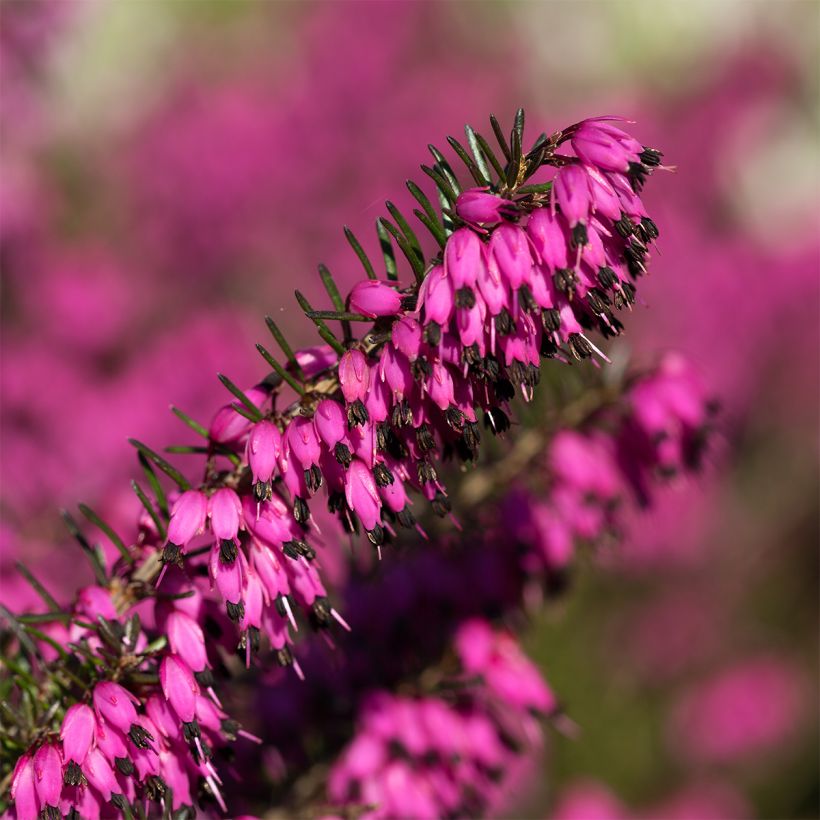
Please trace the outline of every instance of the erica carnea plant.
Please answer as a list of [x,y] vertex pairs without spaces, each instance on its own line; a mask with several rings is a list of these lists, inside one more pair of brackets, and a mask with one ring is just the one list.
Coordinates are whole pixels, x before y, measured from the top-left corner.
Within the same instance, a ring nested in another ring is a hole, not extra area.
[[[220,375],[232,397],[207,428],[175,409],[203,444],[166,449],[198,459],[199,467],[184,474],[151,447],[133,440],[145,479],[132,485],[144,509],[135,531],[122,536],[85,505],[79,511],[116,546],[120,558],[110,566],[70,515],[67,524],[94,568],[96,580],[65,608],[22,566],[47,608],[41,613],[13,614],[3,607],[5,667],[2,682],[3,795],[14,817],[184,816],[231,810],[224,797],[221,750],[238,740],[260,741],[223,709],[224,685],[259,655],[304,677],[293,637],[307,625],[324,634],[349,630],[344,608],[356,611],[355,586],[329,595],[322,573],[322,546],[344,532],[361,535],[381,555],[385,546],[433,539],[423,553],[435,555],[441,539],[473,538],[474,528],[459,521],[493,511],[496,524],[484,533],[482,549],[513,572],[499,614],[521,604],[525,578],[562,569],[578,539],[597,541],[610,527],[618,498],[648,503],[654,478],[696,465],[710,412],[693,375],[675,359],[643,378],[598,379],[567,402],[558,388],[570,363],[606,356],[593,338],[618,336],[658,231],[639,197],[662,155],[628,135],[613,116],[584,120],[524,147],[524,113],[519,110],[509,137],[491,116],[495,146],[468,126],[466,144],[447,138],[473,185],[465,190],[449,161],[431,145],[433,164],[421,168],[435,187],[435,205],[417,184],[408,181],[423,239],[391,202],[376,226],[382,257],[377,267],[350,230],[345,233],[367,276],[343,296],[326,267],[319,269],[332,306],[318,310],[297,290],[297,302],[322,339],[319,345],[295,351],[271,318],[266,321],[282,357],[257,344],[272,374],[247,391]],[[555,698],[513,642],[484,621],[466,620],[485,613],[477,588],[473,606],[451,608],[448,622],[429,626],[454,639],[461,676],[476,684],[445,700],[385,693],[361,700],[360,732],[333,770],[326,799],[378,816],[432,816],[483,811],[513,749],[534,740],[533,713],[556,714]],[[546,403],[536,401],[513,430],[514,404],[536,399],[545,359],[551,359]],[[440,661],[443,644],[393,676],[391,685]],[[351,618],[360,652],[368,650],[368,619]],[[540,465],[514,494],[507,485],[535,459]],[[512,683],[530,680],[526,693]]]

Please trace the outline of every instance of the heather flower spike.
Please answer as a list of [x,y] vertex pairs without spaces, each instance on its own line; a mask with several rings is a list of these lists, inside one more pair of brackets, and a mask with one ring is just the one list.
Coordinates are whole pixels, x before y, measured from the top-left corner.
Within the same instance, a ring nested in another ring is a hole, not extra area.
[[[12,631],[32,663],[34,687],[58,670],[82,698],[67,697],[47,710],[28,679],[20,681],[44,725],[11,740],[18,761],[10,780],[16,817],[121,815],[200,811],[200,795],[208,792],[227,813],[214,751],[247,734],[221,710],[215,695],[225,668],[216,651],[237,649],[248,665],[258,649],[303,677],[291,637],[304,619],[321,631],[350,627],[323,584],[317,509],[324,503],[347,533],[362,532],[379,552],[406,530],[424,532],[415,520],[429,513],[451,518],[460,494],[447,492],[444,462],[453,458],[467,471],[480,462],[484,437],[511,431],[515,397],[534,398],[543,369],[602,354],[590,337],[616,335],[623,328],[617,313],[632,306],[658,232],[639,195],[662,158],[606,118],[586,120],[536,140],[527,151],[520,111],[509,141],[491,119],[504,159],[497,158],[481,135],[467,129],[470,154],[454,139],[448,140],[477,186],[465,190],[444,155],[431,146],[435,166],[422,166],[446,206],[438,210],[414,182],[407,187],[423,210],[415,212],[430,238],[420,237],[392,202],[376,230],[384,261],[383,276],[349,232],[348,238],[368,277],[343,295],[324,267],[319,269],[333,309],[315,311],[298,291],[295,298],[320,337],[316,344],[295,351],[272,319],[266,322],[283,355],[281,364],[260,344],[257,348],[273,373],[244,392],[225,377],[219,378],[237,400],[218,409],[207,429],[178,414],[207,446],[185,449],[202,456],[202,469],[190,479],[158,453],[133,439],[149,491],[136,487],[143,508],[137,531],[111,567],[69,518],[70,530],[92,562],[97,584],[80,593],[70,611],[36,616],[40,629],[21,619]],[[466,695],[458,708],[435,698],[373,700],[362,718],[368,739],[353,745],[330,780],[341,801],[356,791],[395,815],[448,816],[464,809],[464,795],[477,794],[468,772],[512,763],[508,742],[527,743],[538,733],[531,712],[552,710],[552,696],[510,640],[488,627],[474,627],[457,640],[464,669],[485,677],[481,696]],[[608,450],[596,441],[559,440],[553,461],[564,483],[547,501],[518,504],[509,520],[533,535],[528,566],[565,564],[574,539],[600,533],[619,482],[645,504],[655,478],[696,464],[709,420],[698,384],[673,360],[630,396],[631,410]],[[605,452],[618,469],[591,478],[582,457]],[[466,762],[433,771],[423,784],[417,774],[433,760]],[[69,665],[54,647],[70,643],[81,648]],[[366,775],[377,772],[389,786],[376,790]],[[407,759],[392,759],[394,743],[405,744]],[[385,713],[401,730],[385,733]]]

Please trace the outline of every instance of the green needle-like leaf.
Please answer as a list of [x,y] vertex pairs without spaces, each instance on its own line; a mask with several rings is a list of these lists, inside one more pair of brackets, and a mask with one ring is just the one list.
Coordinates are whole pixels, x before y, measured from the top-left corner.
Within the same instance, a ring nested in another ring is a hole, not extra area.
[[[319,273],[325,288],[337,312],[340,313],[345,313],[345,304],[329,270],[325,265],[321,264],[318,267]],[[352,340],[352,334],[351,327],[347,319],[340,319],[342,327],[343,337],[346,343]]]
[[100,518],[94,510],[84,504],[79,504],[78,508],[87,520],[99,528],[111,541],[118,550],[124,559],[129,563],[134,563],[134,559],[121,537],[114,531],[112,527]]
[[207,429],[193,419],[181,410],[173,405],[171,405],[170,409],[180,420],[201,437],[207,439],[209,436]]
[[474,160],[463,147],[458,140],[448,135],[447,141],[465,165],[478,186],[484,186],[489,185],[489,178],[485,178],[476,164]]
[[435,182],[440,201],[444,196],[444,208],[456,204],[457,195],[444,175],[436,168],[432,168],[426,165],[421,165],[421,170],[431,178]]
[[251,415],[254,421],[261,421],[262,415],[258,408],[247,396],[243,391],[239,388],[227,377],[220,373],[216,374],[220,381],[242,404]]
[[52,612],[59,612],[60,608],[58,603],[42,584],[33,574],[23,562],[17,560],[16,566],[19,571]]
[[153,505],[138,483],[132,479],[131,484],[132,488],[156,527],[161,540],[165,540],[165,528]]
[[[471,148],[480,166],[479,158],[485,158],[489,160],[497,174],[499,181],[503,180],[505,177],[503,166],[487,141],[481,134],[474,131],[468,126],[465,127]],[[484,163],[483,167],[486,169],[487,177],[490,178],[489,170]]]
[[294,376],[285,369],[272,355],[263,345],[257,343],[256,348],[260,354],[279,376],[291,386],[299,395],[303,395],[305,391],[303,385],[298,382]]
[[441,224],[436,220],[431,219],[428,214],[424,213],[418,209],[414,209],[413,213],[429,231],[442,249],[445,247],[447,236]]
[[91,564],[96,579],[99,585],[103,586],[107,585],[108,581],[105,565],[104,558],[99,548],[92,545],[86,538],[69,512],[65,510],[61,510],[61,516],[70,534],[79,544]]
[[180,490],[186,491],[191,489],[191,483],[177,469],[161,456],[141,442],[135,439],[128,439],[129,443],[133,446],[147,459],[163,472],[176,483]]
[[457,195],[461,193],[461,188],[457,178],[451,167],[446,159],[436,147],[430,144],[428,149],[436,161],[436,166],[448,181],[452,189]]
[[364,250],[351,230],[345,225],[344,232],[346,238],[362,264],[368,277],[375,280],[377,277],[373,266]]
[[390,233],[397,243],[413,269],[416,279],[419,283],[423,280],[424,268],[424,262],[413,249],[405,238],[394,225],[385,218],[380,218],[380,224]]
[[497,141],[503,152],[505,159],[509,162],[511,155],[510,148],[505,135],[497,119],[494,115],[489,115],[490,123]]
[[416,235],[409,224],[400,211],[389,199],[385,204],[388,211],[406,238],[409,245],[416,253],[423,265],[424,259],[424,254],[420,243]]
[[266,325],[285,356],[297,377],[298,378],[303,378],[303,374],[301,368],[291,347],[287,341],[276,323],[270,316],[265,316]]
[[[322,319],[313,318],[312,320],[316,326],[319,334],[339,355],[343,355],[347,351],[344,347],[330,330]],[[313,308],[301,292],[296,289],[295,294],[296,298],[301,308],[306,315],[313,312]]]
[[380,220],[376,221],[376,229],[384,261],[387,279],[391,281],[397,281],[398,279],[395,255],[390,238]]

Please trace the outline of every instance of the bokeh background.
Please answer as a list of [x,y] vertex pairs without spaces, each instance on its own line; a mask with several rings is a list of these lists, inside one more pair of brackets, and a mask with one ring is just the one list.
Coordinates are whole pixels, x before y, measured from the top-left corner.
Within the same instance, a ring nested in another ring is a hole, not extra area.
[[33,595],[14,573],[14,561],[24,557],[62,598],[87,579],[62,533],[58,510],[84,499],[117,524],[136,513],[127,480],[135,465],[125,437],[135,435],[153,446],[187,441],[169,402],[205,422],[225,397],[215,372],[248,386],[266,374],[251,342],[264,339],[263,313],[272,313],[296,342],[310,340],[290,297],[295,286],[319,297],[316,262],[325,261],[343,283],[360,277],[342,234],[343,223],[368,238],[385,199],[405,203],[403,183],[425,159],[424,146],[471,125],[484,128],[490,111],[506,122],[522,104],[534,133],[554,130],[590,114],[619,113],[637,121],[634,132],[678,169],[651,185],[648,204],[662,231],[659,257],[625,337],[635,361],[648,363],[674,348],[694,361],[722,405],[719,444],[704,476],[665,495],[659,507],[635,521],[622,545],[581,561],[567,595],[549,605],[524,638],[580,730],[575,738],[554,734],[510,816],[570,818],[816,818],[818,789],[818,300],[819,296],[818,2],[672,2],[247,2],[243,0],[0,0],[0,249],[3,281],[0,375],[0,583],[3,602],[23,607]]

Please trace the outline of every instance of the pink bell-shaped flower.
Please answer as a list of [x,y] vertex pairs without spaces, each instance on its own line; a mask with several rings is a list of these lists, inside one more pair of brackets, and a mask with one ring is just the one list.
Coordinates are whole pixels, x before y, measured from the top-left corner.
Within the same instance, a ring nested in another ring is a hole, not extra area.
[[209,500],[209,513],[213,535],[218,541],[227,540],[231,541],[236,540],[240,526],[242,511],[241,501],[235,490],[224,486],[216,491]]
[[160,665],[159,674],[161,688],[164,696],[182,723],[186,724],[190,723],[195,719],[196,709],[196,698],[199,694],[199,687],[190,668],[180,657],[173,653],[164,657]]
[[348,303],[351,311],[370,317],[391,316],[399,312],[401,307],[401,297],[395,289],[380,281],[367,279],[356,284],[352,289],[348,298]]

